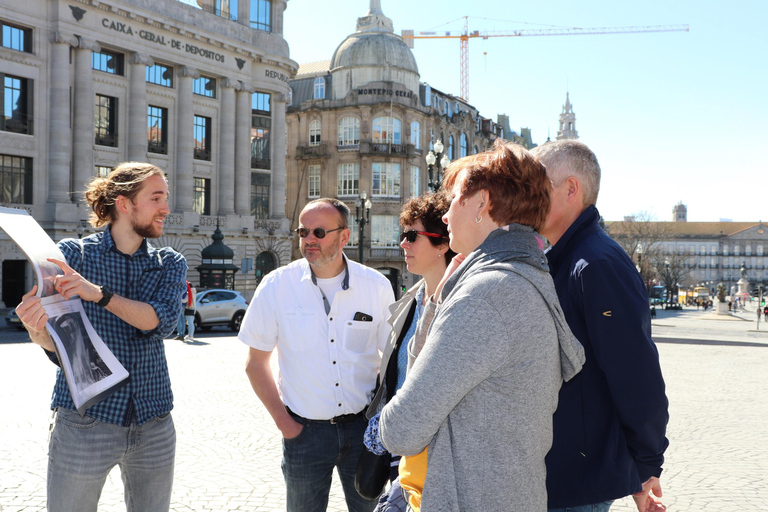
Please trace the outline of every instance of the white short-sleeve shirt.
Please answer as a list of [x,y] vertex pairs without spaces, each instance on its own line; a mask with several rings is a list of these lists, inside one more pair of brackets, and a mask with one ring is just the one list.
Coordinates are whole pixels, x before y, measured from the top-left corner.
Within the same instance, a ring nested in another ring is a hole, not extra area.
[[[390,281],[379,272],[345,258],[349,274],[348,288],[337,290],[332,299],[330,313],[326,314],[320,289],[313,283],[309,263],[303,258],[270,273],[259,285],[244,316],[238,338],[250,347],[264,351],[278,350],[278,389],[284,403],[295,413],[308,419],[325,420],[339,415],[358,413],[370,403],[376,383],[381,354],[389,336],[388,307],[395,299]],[[353,320],[357,312],[374,317],[370,322]]]

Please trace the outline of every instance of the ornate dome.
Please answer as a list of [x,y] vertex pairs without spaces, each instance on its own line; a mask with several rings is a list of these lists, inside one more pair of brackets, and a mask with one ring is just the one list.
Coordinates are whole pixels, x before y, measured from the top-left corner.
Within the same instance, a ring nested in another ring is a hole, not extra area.
[[372,82],[392,82],[401,84],[418,95],[419,74],[416,61],[410,49],[400,36],[394,35],[392,21],[382,13],[379,0],[371,0],[369,11],[365,16],[358,18],[356,32],[347,37],[336,49],[330,63],[330,70],[333,76],[333,99],[344,98],[349,91]]
[[331,60],[331,70],[344,67],[375,66],[379,67],[387,65],[391,67],[399,68],[418,74],[418,69],[416,61],[410,49],[400,37],[390,32],[372,31],[368,32],[358,32],[347,37],[336,49]]

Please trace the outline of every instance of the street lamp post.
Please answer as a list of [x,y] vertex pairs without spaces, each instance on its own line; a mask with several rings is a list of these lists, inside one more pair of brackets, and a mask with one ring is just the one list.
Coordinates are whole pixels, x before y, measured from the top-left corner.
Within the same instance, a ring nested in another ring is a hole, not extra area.
[[428,185],[431,192],[436,192],[440,187],[442,179],[442,172],[450,163],[448,156],[443,154],[444,146],[439,138],[434,144],[433,149],[429,151],[425,158],[428,165],[428,171],[429,181]]
[[359,234],[358,247],[359,253],[358,262],[363,265],[364,239],[364,228],[370,219],[370,212],[372,204],[365,191],[362,190],[356,202],[356,215],[359,227]]

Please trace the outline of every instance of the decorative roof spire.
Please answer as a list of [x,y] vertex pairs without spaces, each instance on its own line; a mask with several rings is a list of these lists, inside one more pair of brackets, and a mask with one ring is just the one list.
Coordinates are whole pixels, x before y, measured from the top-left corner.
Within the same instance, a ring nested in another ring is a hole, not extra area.
[[572,112],[572,105],[570,104],[569,97],[569,92],[567,92],[566,97],[566,102],[564,106],[563,107],[563,113],[568,113]]
[[357,23],[357,32],[394,32],[392,20],[384,15],[381,9],[381,0],[370,0],[369,9],[365,17],[358,18]]

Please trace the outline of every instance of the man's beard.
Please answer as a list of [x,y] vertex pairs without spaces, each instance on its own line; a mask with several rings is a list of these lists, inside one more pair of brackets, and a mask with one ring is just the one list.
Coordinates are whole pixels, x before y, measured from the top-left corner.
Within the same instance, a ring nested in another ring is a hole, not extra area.
[[149,221],[146,225],[139,225],[134,219],[132,222],[132,228],[136,234],[144,238],[157,238],[162,236],[162,228],[159,229],[159,233],[157,227],[153,225],[153,221]]

